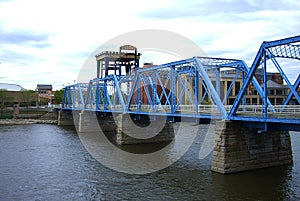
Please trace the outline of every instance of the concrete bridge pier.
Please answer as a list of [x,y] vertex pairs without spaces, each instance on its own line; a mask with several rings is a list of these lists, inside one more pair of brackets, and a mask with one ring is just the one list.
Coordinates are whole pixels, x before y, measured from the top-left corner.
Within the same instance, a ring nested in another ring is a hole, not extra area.
[[86,132],[100,132],[101,130],[98,121],[96,112],[92,111],[84,111],[84,110],[79,113],[79,118],[78,122],[77,131],[81,133]]
[[[172,141],[174,138],[174,132],[172,124],[166,123],[160,127],[149,126],[149,119],[145,118],[139,119],[134,118],[128,114],[97,113],[89,111],[82,111],[79,115],[78,132],[84,133],[85,132],[97,132],[105,134],[108,139],[114,143],[120,145],[126,145],[152,143],[159,143]],[[159,117],[156,121],[160,121]]]
[[73,115],[71,110],[60,110],[58,113],[58,126],[74,126],[74,124]]
[[166,118],[162,117],[155,117],[155,120],[151,120],[148,116],[140,116],[140,118],[136,118],[127,114],[120,114],[116,119],[117,126],[116,135],[116,140],[117,144],[121,145],[138,144],[159,143],[163,143],[172,141],[175,136],[173,126],[173,124],[166,121]]
[[293,163],[290,136],[288,131],[268,131],[261,134],[258,134],[257,130],[251,130],[237,122],[227,121],[218,121],[215,128],[216,138],[211,169],[216,172],[224,174],[237,172],[256,169],[276,166],[283,165],[288,165]]

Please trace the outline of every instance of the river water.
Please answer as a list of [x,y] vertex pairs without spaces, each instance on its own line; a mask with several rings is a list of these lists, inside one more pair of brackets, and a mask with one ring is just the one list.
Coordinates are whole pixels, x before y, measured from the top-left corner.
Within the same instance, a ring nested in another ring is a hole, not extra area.
[[73,129],[59,127],[55,125],[36,125],[12,125],[0,126],[0,200],[222,200],[300,200],[300,133],[291,132],[294,164],[289,166],[284,166],[251,171],[227,175],[222,175],[210,171],[210,156],[201,161],[197,156],[199,152],[199,143],[197,139],[185,155],[173,165],[160,171],[144,175],[134,175],[117,172],[102,165],[89,154],[82,144],[77,134]]

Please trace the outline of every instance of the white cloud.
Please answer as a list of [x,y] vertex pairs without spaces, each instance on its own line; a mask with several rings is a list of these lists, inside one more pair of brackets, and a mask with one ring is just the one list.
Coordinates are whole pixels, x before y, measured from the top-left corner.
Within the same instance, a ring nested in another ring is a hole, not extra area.
[[[59,88],[64,84],[71,83],[77,78],[77,74],[88,56],[100,45],[108,40],[126,32],[148,28],[169,30],[185,36],[196,42],[209,56],[245,59],[249,65],[254,57],[262,41],[277,39],[299,34],[299,12],[300,6],[298,1],[289,0],[284,2],[267,0],[260,3],[252,0],[242,1],[233,0],[203,1],[156,0],[148,1],[119,1],[115,0],[109,1],[90,0],[80,1],[58,0],[46,1],[34,0],[17,0],[0,2],[0,40],[1,44],[0,51],[0,83],[5,81],[16,83],[32,89],[39,83],[51,83]],[[151,56],[144,54],[147,61],[151,60]]]

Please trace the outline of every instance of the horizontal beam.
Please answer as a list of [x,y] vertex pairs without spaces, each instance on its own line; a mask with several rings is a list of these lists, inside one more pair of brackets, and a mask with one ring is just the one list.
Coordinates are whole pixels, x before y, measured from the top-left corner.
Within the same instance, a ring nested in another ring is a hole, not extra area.
[[262,47],[263,46],[266,48],[274,47],[276,46],[283,45],[287,44],[300,42],[300,35],[296,36],[283,39],[276,40],[272,41],[265,41],[262,43]]
[[299,124],[300,126],[300,119],[290,118],[273,118],[271,117],[267,118],[259,117],[254,117],[238,116],[234,116],[228,120],[233,121],[238,121],[253,122],[270,123],[288,124]]
[[267,130],[270,131],[300,131],[300,126],[299,124],[287,123],[269,123],[259,122],[238,121],[236,122],[240,122],[242,125],[251,129],[257,129],[258,131],[262,131],[262,132]]

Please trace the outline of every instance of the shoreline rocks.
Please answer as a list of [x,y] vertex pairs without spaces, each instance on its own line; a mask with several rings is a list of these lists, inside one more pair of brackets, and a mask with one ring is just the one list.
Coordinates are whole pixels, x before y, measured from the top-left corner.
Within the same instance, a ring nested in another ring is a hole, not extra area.
[[57,120],[50,120],[34,119],[0,119],[0,125],[20,125],[37,124],[57,124]]

